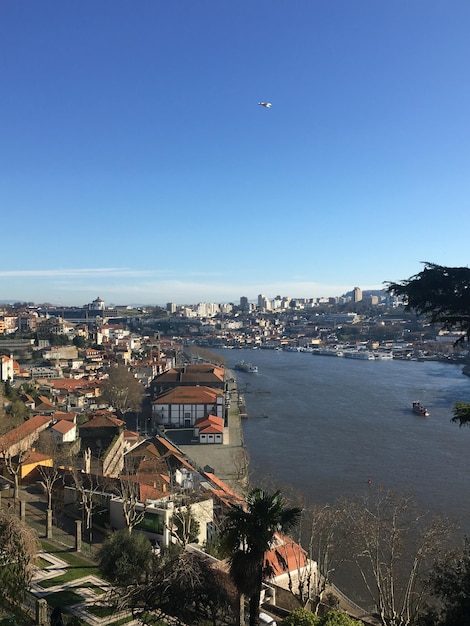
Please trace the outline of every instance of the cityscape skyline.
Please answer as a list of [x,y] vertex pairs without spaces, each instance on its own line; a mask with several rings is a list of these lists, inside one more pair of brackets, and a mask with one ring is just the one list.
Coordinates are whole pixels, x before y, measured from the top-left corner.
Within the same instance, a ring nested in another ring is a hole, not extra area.
[[273,296],[267,296],[263,292],[253,297],[248,297],[243,295],[229,301],[205,300],[178,302],[171,300],[164,302],[138,302],[112,301],[108,302],[99,296],[92,300],[82,303],[75,302],[71,304],[59,304],[48,299],[37,301],[25,298],[21,299],[0,299],[0,305],[11,306],[17,304],[31,304],[35,307],[48,306],[58,308],[79,308],[100,309],[104,311],[109,308],[126,306],[145,307],[157,306],[164,308],[173,307],[177,308],[198,306],[202,304],[209,305],[231,305],[243,307],[247,304],[254,306],[262,306],[262,303],[274,303],[278,301],[297,301],[301,303],[313,302],[317,304],[324,303],[328,300],[337,302],[346,301],[358,302],[367,297],[387,294],[385,289],[364,289],[355,287],[338,294],[327,296],[318,296],[302,297],[286,294],[277,294]]
[[51,302],[66,306],[93,300],[98,294],[108,302],[157,303],[232,302],[243,294],[290,294],[295,298],[334,297],[359,284],[363,290],[378,289],[421,272],[425,261],[451,266],[468,264],[467,230],[470,225],[470,128],[467,122],[470,99],[466,62],[470,55],[470,4],[464,0],[445,4],[438,0],[386,3],[366,0],[359,5],[348,0],[297,2],[264,0],[221,3],[217,0],[172,3],[144,0],[136,7],[122,0],[85,1],[75,4],[46,0],[39,4],[9,3],[0,21],[2,148],[0,152],[0,206],[2,214],[2,261],[0,267],[0,300]]

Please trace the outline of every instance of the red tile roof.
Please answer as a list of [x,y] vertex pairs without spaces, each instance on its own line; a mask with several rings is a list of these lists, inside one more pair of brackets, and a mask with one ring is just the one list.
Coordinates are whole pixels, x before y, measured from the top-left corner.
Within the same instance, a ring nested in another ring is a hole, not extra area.
[[49,424],[51,420],[50,416],[35,415],[17,427],[4,434],[0,439],[0,451],[5,450],[21,441],[39,430],[44,429],[45,425]]
[[61,434],[65,434],[69,432],[74,428],[75,428],[75,424],[74,423],[67,420],[61,420],[54,424],[51,428],[51,429]]
[[35,463],[39,463],[42,461],[50,461],[53,456],[45,454],[39,452],[35,450],[30,450],[25,455],[22,460],[22,465],[25,465]]
[[265,553],[265,566],[269,569],[271,573],[270,577],[274,578],[283,574],[289,571],[295,571],[307,565],[308,560],[306,551],[290,537],[276,533],[275,538],[275,544],[269,551]]
[[119,419],[110,413],[106,415],[97,415],[93,417],[87,422],[81,425],[79,429],[90,428],[115,427],[121,427],[125,425],[124,421]]
[[153,401],[153,404],[204,404],[215,403],[218,397],[224,397],[224,394],[222,390],[212,388],[203,386],[183,386],[168,390]]
[[223,433],[224,425],[224,419],[213,415],[208,415],[210,416],[200,418],[195,422],[194,426],[199,428],[199,433],[206,434],[219,434]]

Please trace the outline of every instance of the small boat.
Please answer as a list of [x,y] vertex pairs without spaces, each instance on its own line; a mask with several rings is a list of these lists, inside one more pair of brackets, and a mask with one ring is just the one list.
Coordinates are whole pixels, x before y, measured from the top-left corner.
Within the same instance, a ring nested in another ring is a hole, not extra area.
[[258,368],[257,366],[243,360],[235,364],[234,369],[247,373],[258,373]]
[[416,402],[416,401],[412,403],[412,409],[413,413],[426,417],[430,416],[429,415],[429,412],[427,408],[423,407],[420,403],[421,402]]

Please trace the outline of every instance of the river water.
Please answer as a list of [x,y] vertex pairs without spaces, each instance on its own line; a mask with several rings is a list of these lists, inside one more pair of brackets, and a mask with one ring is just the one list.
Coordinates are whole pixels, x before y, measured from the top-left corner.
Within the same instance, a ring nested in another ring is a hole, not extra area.
[[[230,368],[243,359],[258,366],[259,374],[237,373],[240,393],[245,395],[249,419],[242,421],[245,443],[249,455],[252,484],[271,484],[277,488],[292,488],[302,493],[310,503],[329,504],[338,498],[359,495],[367,489],[370,481],[402,493],[411,491],[420,508],[450,516],[459,522],[462,531],[470,535],[470,428],[451,423],[453,402],[460,400],[470,402],[470,378],[461,374],[462,367],[438,362],[394,361],[366,361],[273,350],[220,350]],[[411,403],[416,399],[429,409],[430,415],[426,418],[412,414]]]

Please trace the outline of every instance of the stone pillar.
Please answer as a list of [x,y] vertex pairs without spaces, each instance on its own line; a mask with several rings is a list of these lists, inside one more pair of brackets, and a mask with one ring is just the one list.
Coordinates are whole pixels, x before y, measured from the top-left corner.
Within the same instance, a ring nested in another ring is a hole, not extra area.
[[36,600],[36,620],[35,622],[37,626],[46,626],[48,623],[48,616],[47,603],[45,599],[41,598]]
[[51,539],[53,535],[52,528],[52,520],[53,516],[52,509],[47,509],[46,514],[46,537],[47,539]]
[[82,539],[82,521],[80,520],[76,520],[76,528],[75,545],[75,549],[77,552],[81,551]]
[[20,519],[24,522],[25,522],[26,514],[26,501],[22,500],[19,500],[20,510]]

